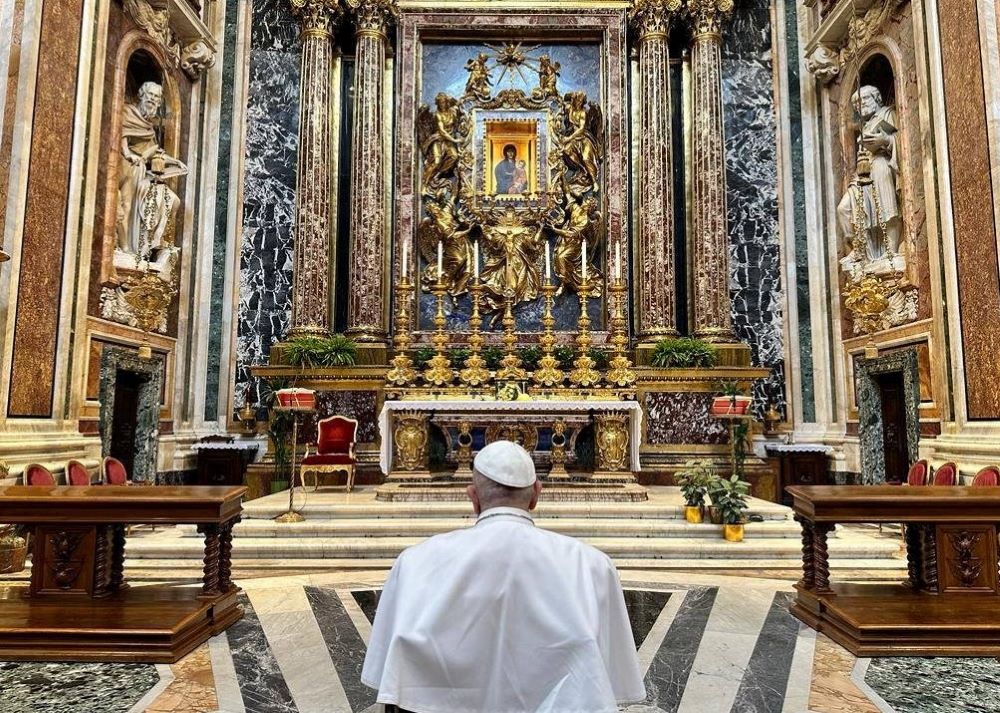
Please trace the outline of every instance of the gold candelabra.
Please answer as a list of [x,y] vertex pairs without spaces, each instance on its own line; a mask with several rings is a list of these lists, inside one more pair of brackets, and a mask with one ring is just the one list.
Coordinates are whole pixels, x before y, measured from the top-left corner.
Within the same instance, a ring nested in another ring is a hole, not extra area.
[[543,356],[539,359],[537,367],[533,374],[533,378],[536,384],[545,388],[552,388],[561,385],[565,375],[559,367],[559,362],[553,354],[556,339],[553,330],[555,320],[552,313],[556,286],[547,278],[541,289],[544,299],[544,310],[542,319],[543,329],[539,342],[543,350]]
[[392,366],[386,376],[387,381],[396,386],[406,386],[411,384],[415,381],[417,374],[413,366],[413,362],[408,353],[412,342],[410,309],[411,297],[414,287],[405,274],[399,278],[396,288],[396,296],[397,306],[394,342],[396,353],[391,362]]
[[449,339],[445,331],[446,319],[444,308],[444,300],[447,290],[446,286],[440,274],[432,289],[432,293],[436,297],[437,309],[434,320],[436,328],[432,341],[436,349],[436,354],[428,362],[423,375],[425,380],[431,385],[437,387],[444,387],[450,384],[454,377],[454,371],[445,350]]
[[619,278],[609,284],[609,291],[613,307],[612,316],[610,322],[610,340],[614,350],[614,355],[609,362],[609,367],[606,377],[610,384],[621,389],[629,389],[634,386],[637,378],[631,361],[627,355],[628,340],[627,331],[627,321],[625,315],[625,303],[626,287],[623,279]]
[[470,354],[464,361],[464,367],[459,373],[460,379],[464,385],[475,388],[484,385],[489,381],[490,373],[481,354],[484,341],[481,330],[480,304],[483,288],[482,282],[477,279],[470,287],[472,310],[470,319],[471,333],[468,341]]
[[585,274],[578,290],[580,306],[580,311],[578,319],[578,333],[576,339],[578,355],[574,362],[574,366],[569,375],[570,382],[573,386],[581,388],[590,388],[598,385],[601,379],[600,373],[595,369],[596,363],[589,353],[592,343],[590,332],[590,321],[587,310],[587,306],[590,284]]
[[497,371],[496,378],[500,380],[524,380],[528,374],[522,367],[522,362],[516,351],[517,339],[515,332],[515,319],[513,313],[513,291],[508,289],[505,295],[505,311],[502,323],[504,327],[503,341],[505,346],[506,353],[501,363],[501,368]]

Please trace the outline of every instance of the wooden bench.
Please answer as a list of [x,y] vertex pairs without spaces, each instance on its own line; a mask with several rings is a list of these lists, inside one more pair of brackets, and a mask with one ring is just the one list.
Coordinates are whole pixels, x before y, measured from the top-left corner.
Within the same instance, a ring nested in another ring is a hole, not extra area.
[[[798,594],[791,613],[860,657],[899,655],[997,656],[1000,652],[1000,593],[997,528],[1000,521],[1000,487],[906,487],[886,486],[794,486],[786,489],[792,497],[795,516],[802,526],[803,576],[796,586]],[[899,584],[831,583],[827,537],[837,523],[905,523],[908,580]]]
[[[0,590],[0,659],[27,660],[175,662],[215,634],[219,634],[243,615],[237,597],[239,590],[231,581],[232,528],[240,518],[245,487],[61,486],[12,486],[0,488],[0,522],[27,525],[32,537],[32,567],[29,587],[9,586]],[[128,587],[123,574],[127,527],[136,524],[195,524],[205,540],[204,571],[201,586],[157,585]]]

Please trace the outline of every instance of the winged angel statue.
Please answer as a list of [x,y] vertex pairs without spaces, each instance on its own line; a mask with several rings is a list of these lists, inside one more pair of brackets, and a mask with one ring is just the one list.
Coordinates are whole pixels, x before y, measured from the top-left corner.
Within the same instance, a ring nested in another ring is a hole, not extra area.
[[[434,111],[424,104],[418,108],[416,120],[417,137],[424,164],[421,183],[421,192],[441,200],[448,188],[457,189],[460,176],[458,169],[465,140],[471,127],[469,119],[460,106],[460,100],[441,92],[436,95]],[[457,195],[458,190],[452,190],[452,195]]]

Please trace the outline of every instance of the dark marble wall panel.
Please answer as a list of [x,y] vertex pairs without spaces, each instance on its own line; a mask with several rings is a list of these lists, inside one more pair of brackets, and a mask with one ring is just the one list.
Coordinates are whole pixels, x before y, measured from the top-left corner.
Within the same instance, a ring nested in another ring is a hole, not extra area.
[[771,369],[771,376],[756,383],[754,388],[755,408],[763,412],[768,399],[775,400],[780,411],[784,409],[784,378],[783,299],[781,277],[777,181],[776,111],[774,99],[770,0],[748,0],[738,4],[724,34],[722,79],[726,144],[727,184],[727,209],[730,235],[731,283],[734,328],[738,338],[751,346],[753,364]]
[[359,390],[357,391],[323,391],[317,393],[317,414],[319,418],[324,418],[334,415],[340,415],[355,419],[359,422],[357,438],[358,443],[371,443],[379,441],[377,418],[378,414],[377,405],[379,392]]
[[[298,138],[299,69],[298,29],[286,0],[256,0],[253,5],[248,90],[245,110],[246,130],[243,220],[240,244],[240,274],[236,358],[236,393],[240,404],[249,376],[249,366],[266,362],[270,346],[284,336],[290,321],[294,211]],[[259,395],[252,390],[250,400],[256,402]]]
[[643,401],[644,418],[646,419],[646,433],[645,444],[652,446],[682,444],[717,445],[729,443],[727,426],[724,421],[709,416],[709,409],[714,398],[712,393],[682,392],[672,393],[647,393]]
[[63,252],[69,196],[70,169],[69,162],[73,142],[77,79],[83,4],[47,0],[42,4],[35,100],[25,212],[21,248],[20,275],[15,317],[8,417],[51,417],[52,409],[61,290],[63,279]]

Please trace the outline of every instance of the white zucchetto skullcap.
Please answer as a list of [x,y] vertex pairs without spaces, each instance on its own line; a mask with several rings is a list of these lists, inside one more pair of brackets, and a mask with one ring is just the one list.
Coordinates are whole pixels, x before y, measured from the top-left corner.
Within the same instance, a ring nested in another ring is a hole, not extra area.
[[514,488],[523,488],[533,485],[536,480],[535,466],[531,456],[525,449],[516,443],[510,441],[500,440],[487,445],[479,451],[475,458],[473,466],[475,472],[497,483]]

